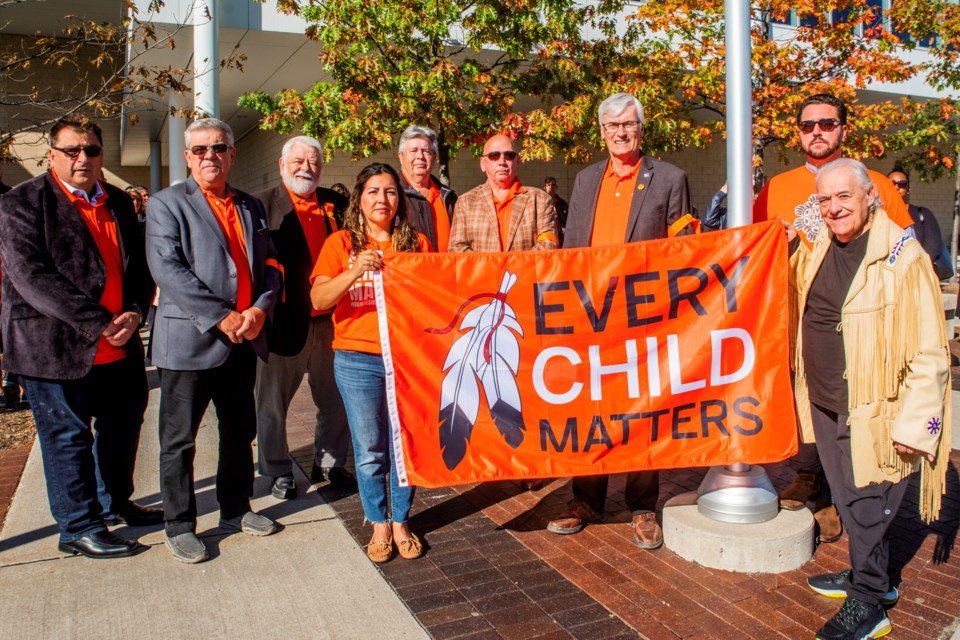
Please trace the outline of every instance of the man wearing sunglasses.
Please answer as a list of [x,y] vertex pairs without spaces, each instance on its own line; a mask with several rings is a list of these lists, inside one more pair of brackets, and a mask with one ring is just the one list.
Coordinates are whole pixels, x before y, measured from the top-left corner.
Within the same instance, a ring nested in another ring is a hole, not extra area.
[[513,146],[512,138],[497,134],[486,141],[479,166],[488,179],[485,183],[465,193],[457,200],[451,225],[449,252],[473,251],[488,252],[538,250],[548,250],[558,248],[554,207],[551,197],[541,189],[523,186],[518,179],[519,157]]
[[[753,221],[758,222],[779,217],[795,227],[801,240],[810,249],[824,226],[820,205],[816,194],[815,175],[818,168],[842,156],[842,146],[847,130],[847,106],[839,99],[827,93],[808,96],[800,105],[797,114],[800,145],[806,155],[805,165],[775,176],[766,183],[754,203]],[[780,494],[781,507],[790,510],[801,510],[809,502],[815,502],[814,515],[818,525],[820,542],[834,542],[842,536],[842,527],[837,510],[821,490],[826,484],[816,446],[811,443],[801,443],[797,454],[788,463],[797,473],[796,479]],[[890,180],[881,173],[867,170],[889,219],[912,235],[912,221],[903,200]]]
[[910,202],[910,178],[904,169],[896,165],[887,175],[908,207],[909,214],[914,224],[917,239],[932,261],[938,279],[943,280],[953,276],[953,271],[949,253],[943,241],[941,229],[934,213],[928,208]]
[[124,192],[99,180],[103,165],[101,128],[87,118],[70,116],[59,120],[50,130],[49,171],[14,188],[0,199],[0,256],[3,266],[2,329],[5,367],[19,375],[30,399],[40,445],[50,508],[60,532],[59,550],[100,559],[128,556],[137,551],[138,543],[112,534],[106,526],[113,523],[135,525],[157,524],[163,519],[161,510],[132,503],[134,466],[148,393],[143,348],[138,332],[154,291],[143,252],[143,241],[131,201]]
[[[645,120],[642,104],[631,94],[619,93],[606,98],[598,107],[598,120],[609,158],[583,169],[575,178],[564,236],[564,248],[610,246],[691,233],[696,220],[692,213],[687,175],[675,166],[644,155],[641,149]],[[654,549],[661,546],[663,538],[656,512],[659,489],[659,474],[656,470],[627,473],[624,500],[632,516],[630,524],[634,542],[639,548]],[[606,521],[605,506],[609,475],[577,476],[572,481],[573,496],[564,515],[548,523],[547,530],[558,534],[575,534],[589,524]]]
[[209,404],[213,402],[218,418],[219,454],[216,483],[221,529],[264,537],[276,531],[276,523],[250,509],[254,478],[252,443],[257,431],[254,392],[257,358],[268,361],[268,351],[263,326],[274,307],[280,288],[280,275],[263,207],[255,197],[230,187],[227,180],[236,155],[233,132],[226,123],[213,117],[194,121],[185,131],[186,158],[191,177],[152,196],[147,203],[147,256],[160,293],[151,345],[151,360],[159,369],[161,394],[159,416],[161,494],[163,498],[166,544],[176,560],[187,563],[203,562],[209,555],[196,534],[197,515],[193,463],[199,424]]

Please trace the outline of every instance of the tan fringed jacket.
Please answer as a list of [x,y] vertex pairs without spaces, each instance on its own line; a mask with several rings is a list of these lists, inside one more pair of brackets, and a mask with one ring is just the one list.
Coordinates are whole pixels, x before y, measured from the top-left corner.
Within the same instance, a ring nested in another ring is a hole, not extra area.
[[[875,212],[864,259],[855,275],[841,312],[849,402],[849,416],[854,478],[858,486],[885,481],[897,482],[918,468],[922,470],[920,512],[926,522],[937,518],[951,444],[949,351],[939,285],[923,247],[892,222],[881,208]],[[814,442],[811,413],[802,353],[801,318],[811,284],[824,259],[832,239],[825,225],[810,251],[802,245],[793,256],[796,302],[795,394],[803,441]],[[895,442],[936,456],[933,465],[917,456],[899,456],[893,447]]]

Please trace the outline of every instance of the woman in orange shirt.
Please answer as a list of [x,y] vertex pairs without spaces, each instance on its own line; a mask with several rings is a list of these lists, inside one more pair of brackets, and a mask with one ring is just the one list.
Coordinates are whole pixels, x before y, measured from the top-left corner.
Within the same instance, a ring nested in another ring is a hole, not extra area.
[[414,493],[413,487],[400,487],[394,460],[386,398],[385,377],[372,273],[383,267],[383,252],[424,252],[432,250],[428,240],[410,225],[404,196],[397,173],[388,165],[375,163],[364,168],[358,176],[344,220],[343,230],[331,235],[324,244],[312,274],[311,300],[314,308],[320,310],[334,306],[334,371],[337,384],[343,398],[353,443],[359,491],[366,519],[373,524],[374,531],[366,551],[373,562],[384,562],[390,559],[395,544],[402,558],[417,558],[423,553],[420,541],[409,529],[407,520]]

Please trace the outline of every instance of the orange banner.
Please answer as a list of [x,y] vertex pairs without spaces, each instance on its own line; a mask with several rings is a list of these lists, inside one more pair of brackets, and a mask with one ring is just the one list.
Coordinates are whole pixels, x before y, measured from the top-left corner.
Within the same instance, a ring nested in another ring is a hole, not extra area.
[[726,231],[612,247],[500,254],[389,254],[375,282],[393,440],[402,485],[445,486],[485,480],[560,477],[654,469],[781,461],[797,451],[797,432],[789,370],[787,245],[781,224],[776,221]]

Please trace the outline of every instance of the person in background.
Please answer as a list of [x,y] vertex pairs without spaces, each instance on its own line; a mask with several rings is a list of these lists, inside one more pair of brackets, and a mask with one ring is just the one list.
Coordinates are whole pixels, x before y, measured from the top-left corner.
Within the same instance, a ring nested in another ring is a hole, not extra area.
[[365,519],[373,524],[373,533],[366,552],[371,561],[381,563],[392,558],[394,546],[402,557],[412,559],[422,555],[422,543],[409,529],[408,518],[414,494],[414,486],[400,487],[390,439],[390,425],[387,406],[386,383],[372,273],[383,267],[383,254],[391,252],[427,252],[432,250],[426,236],[413,228],[408,217],[407,202],[397,172],[386,164],[374,163],[364,168],[358,176],[345,218],[344,229],[334,234],[325,242],[312,274],[311,301],[315,310],[334,308],[334,372],[345,406],[354,449],[356,472]]
[[939,281],[950,278],[953,274],[953,268],[948,251],[944,244],[940,227],[935,215],[930,209],[910,202],[910,179],[908,173],[897,165],[887,176],[894,185],[908,207],[909,214],[914,223],[914,228],[917,239],[930,258]]
[[702,219],[703,225],[714,230],[718,230],[727,228],[727,209],[725,202],[727,195],[727,184],[726,181],[713,196]]
[[552,198],[556,214],[559,242],[562,246],[563,240],[563,230],[566,226],[568,211],[568,202],[558,195],[558,184],[555,177],[546,177],[543,189]]
[[432,176],[439,151],[437,136],[433,130],[427,127],[412,125],[404,130],[399,140],[398,149],[398,157],[401,164],[401,183],[410,205],[410,219],[415,229],[423,233],[438,251],[446,251],[449,240],[451,219],[457,199],[457,194]]

